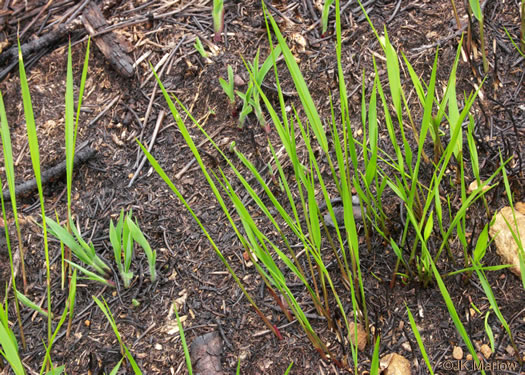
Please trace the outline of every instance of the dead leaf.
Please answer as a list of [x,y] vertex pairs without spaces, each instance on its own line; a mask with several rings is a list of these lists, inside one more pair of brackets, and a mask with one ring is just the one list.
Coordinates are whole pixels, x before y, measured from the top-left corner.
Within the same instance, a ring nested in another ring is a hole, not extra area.
[[[357,326],[357,346],[359,351],[363,351],[365,349],[367,341],[367,336],[362,324],[358,323]],[[355,345],[355,337],[354,322],[350,322],[349,324],[350,338],[353,344]]]
[[494,238],[497,252],[501,257],[504,264],[513,264],[510,270],[519,277],[520,275],[520,269],[518,251],[519,251],[518,246],[507,224],[507,221],[515,233],[517,225],[522,247],[525,248],[525,215],[517,211],[515,213],[516,221],[514,221],[512,209],[511,207],[504,207],[496,214],[494,223],[489,230],[489,234]]

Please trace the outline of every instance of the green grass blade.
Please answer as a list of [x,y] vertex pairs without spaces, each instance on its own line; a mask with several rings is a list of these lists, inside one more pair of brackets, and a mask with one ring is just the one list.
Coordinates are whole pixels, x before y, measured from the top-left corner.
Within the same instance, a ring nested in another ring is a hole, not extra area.
[[379,358],[380,340],[380,336],[378,335],[375,342],[374,346],[374,350],[372,356],[371,366],[370,371],[370,375],[379,375]]
[[325,0],[324,3],[323,7],[321,20],[322,28],[322,34],[323,36],[326,32],[328,28],[328,19],[330,7],[333,4],[334,0]]
[[68,202],[68,218],[71,218],[71,192],[72,186],[73,164],[75,149],[75,140],[76,136],[75,132],[74,111],[73,75],[72,70],[72,66],[71,45],[69,42],[68,51],[66,80],[65,103],[65,141],[66,163],[67,196]]
[[37,312],[46,317],[50,316],[49,315],[48,311],[45,310],[40,307],[19,291],[18,290],[16,291],[18,299],[27,307]]
[[115,321],[111,311],[104,298],[102,303],[96,296],[91,296],[100,309],[104,314],[108,320],[111,326],[124,353],[133,370],[136,375],[141,375],[142,373],[136,362],[126,346],[123,341],[119,332]]
[[424,360],[431,375],[435,374],[434,373],[427,353],[425,348],[416,323],[410,309],[406,303],[405,304],[411,327],[419,347]]
[[[45,220],[45,209],[43,191],[41,178],[40,159],[38,141],[34,116],[30,93],[20,45],[20,41],[18,41],[19,53],[19,65],[20,81],[24,111],[26,122],[26,128],[31,160],[37,187],[40,204],[42,219],[43,237],[46,271],[47,307],[51,311],[51,295],[50,262],[47,235],[47,228]],[[48,315],[47,329],[48,333],[48,344],[51,340],[52,328],[51,315]]]
[[184,352],[186,364],[188,371],[189,375],[192,375],[193,373],[192,365],[189,351],[185,336],[184,331],[175,303],[174,303],[172,307],[174,312],[175,312],[177,322],[179,330],[179,333]]

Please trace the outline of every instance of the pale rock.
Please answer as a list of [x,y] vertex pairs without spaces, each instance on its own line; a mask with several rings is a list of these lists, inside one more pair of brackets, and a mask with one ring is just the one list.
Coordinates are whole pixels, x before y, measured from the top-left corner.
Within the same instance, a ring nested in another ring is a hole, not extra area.
[[453,349],[452,357],[457,360],[461,360],[463,357],[463,353],[464,355],[462,348],[458,346],[455,346]]
[[410,363],[407,359],[400,355],[396,353],[392,353],[384,356],[380,361],[380,368],[384,375],[411,375],[411,367]]
[[486,359],[489,359],[492,354],[492,351],[488,344],[483,344],[480,349],[481,352]]
[[495,216],[494,224],[489,228],[489,233],[494,239],[496,246],[497,253],[501,256],[503,264],[513,264],[510,270],[519,277],[520,275],[519,257],[518,253],[519,249],[510,229],[507,224],[507,221],[510,225],[515,233],[517,225],[522,247],[525,248],[525,215],[517,210],[515,212],[516,221],[514,221],[512,209],[511,207],[503,207]]

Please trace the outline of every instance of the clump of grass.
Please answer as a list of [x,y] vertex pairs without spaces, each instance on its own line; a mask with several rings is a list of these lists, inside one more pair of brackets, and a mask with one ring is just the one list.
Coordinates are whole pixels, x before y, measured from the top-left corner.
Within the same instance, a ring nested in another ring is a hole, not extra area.
[[117,266],[119,272],[123,281],[125,288],[128,288],[132,279],[134,274],[130,270],[131,263],[133,256],[133,239],[127,223],[128,215],[131,216],[131,212],[124,217],[124,212],[122,209],[116,227],[111,219],[110,223],[109,236],[113,248],[114,256]]
[[279,56],[281,52],[280,47],[276,47],[266,59],[260,67],[259,62],[260,50],[258,49],[252,64],[251,62],[246,63],[247,69],[251,72],[250,76],[251,78],[246,92],[244,93],[237,91],[236,93],[241,99],[243,103],[239,119],[239,127],[243,127],[248,116],[253,110],[259,123],[267,133],[271,132],[264,116],[261,104],[259,90],[256,88],[261,86],[266,75],[271,68],[273,63]]
[[132,220],[131,215],[126,216],[126,224],[133,240],[141,246],[145,253],[148,261],[149,270],[150,274],[150,280],[152,283],[156,281],[156,251],[152,250],[151,246],[141,230],[137,223]]
[[[75,256],[85,264],[91,267],[96,271],[97,275],[94,280],[101,282],[108,283],[106,280],[109,275],[111,270],[107,264],[96,254],[94,247],[92,243],[86,243],[72,220],[69,221],[69,226],[68,226],[73,233],[68,232],[67,227],[63,227],[59,224],[50,218],[47,218],[47,224],[51,232],[51,234],[62,242],[72,251]],[[86,273],[90,279],[94,278],[92,273]],[[77,265],[77,268],[83,269]]]
[[[349,323],[362,323],[366,330],[370,329],[361,267],[359,235],[353,208],[352,190],[357,191],[364,223],[390,243],[398,260],[391,286],[399,274],[418,281],[425,287],[437,285],[452,319],[477,364],[479,360],[467,331],[457,312],[436,264],[446,248],[450,261],[455,261],[449,245],[451,238],[457,238],[464,252],[465,272],[469,264],[466,217],[469,208],[486,193],[486,188],[499,175],[505,163],[474,191],[467,196],[463,140],[462,122],[472,119],[469,112],[477,96],[477,91],[464,98],[464,106],[460,111],[456,91],[456,73],[461,42],[442,99],[437,98],[437,52],[433,64],[429,82],[422,82],[405,56],[399,57],[386,32],[380,37],[368,18],[385,56],[388,79],[386,89],[379,78],[379,69],[374,59],[375,79],[367,100],[363,84],[361,120],[363,127],[363,139],[354,138],[342,63],[342,43],[339,1],[335,0],[336,54],[339,84],[339,108],[332,107],[327,126],[323,122],[296,61],[272,16],[265,12],[271,57],[279,99],[279,108],[275,109],[261,88],[261,82],[257,80],[258,64],[247,64],[253,92],[257,92],[269,115],[279,140],[280,151],[270,140],[272,180],[280,187],[279,196],[274,193],[274,186],[234,144],[230,149],[251,177],[246,177],[177,99],[170,96],[159,81],[160,86],[177,125],[245,252],[274,300],[288,320],[297,322],[314,347],[324,359],[330,358],[336,365],[351,367],[358,373],[357,331]],[[152,166],[183,203],[202,229],[209,242],[257,313],[276,337],[282,338],[282,332],[261,311],[237,274],[182,195],[155,159],[142,147]],[[336,335],[336,340],[350,347],[351,355],[346,366],[314,329],[303,308],[305,295]],[[179,107],[213,145],[234,177],[228,177],[223,169],[211,170],[206,166],[179,112]],[[393,238],[389,232],[383,203],[385,194],[399,197],[405,214],[401,238]],[[276,65],[277,49],[281,51],[301,103],[302,117],[296,107],[287,108]],[[401,81],[400,60],[404,63],[422,109],[421,121],[416,124]],[[337,223],[329,192],[335,189],[343,205],[344,218],[329,232],[319,209],[325,205],[333,222]],[[450,196],[442,196],[442,191],[448,191],[447,185],[456,186],[461,197],[460,208],[453,208]],[[388,134],[393,151],[389,153],[379,147],[378,136],[381,129]],[[289,286],[290,280],[302,283],[300,298]],[[423,149],[430,143],[434,144],[434,160],[430,159]],[[467,136],[470,151],[476,147],[470,130]],[[335,262],[337,275],[327,270],[328,262]],[[273,230],[259,225],[262,214]],[[326,160],[329,174],[322,173],[321,159]],[[241,184],[250,203],[238,192]],[[363,152],[364,169],[356,156]],[[384,128],[380,129],[379,115],[384,116]],[[423,168],[428,170],[429,180],[423,179]],[[479,168],[476,157],[472,157],[473,168]],[[292,243],[299,244],[302,251],[297,253]],[[332,148],[329,147],[327,127],[330,132]],[[446,176],[449,170],[456,171],[456,176]],[[375,364],[379,354],[376,339]],[[256,208],[256,215],[249,208],[250,204]],[[273,48],[273,37],[279,45]],[[371,231],[368,227],[364,234],[369,236]],[[277,233],[271,239],[267,232]],[[352,306],[350,314],[344,305]]]

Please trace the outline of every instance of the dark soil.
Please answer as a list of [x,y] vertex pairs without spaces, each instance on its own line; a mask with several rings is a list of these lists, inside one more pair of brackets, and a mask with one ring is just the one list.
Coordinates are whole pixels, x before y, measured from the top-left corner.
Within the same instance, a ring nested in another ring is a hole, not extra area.
[[[234,373],[239,359],[242,374],[282,374],[293,360],[292,374],[340,374],[348,371],[320,357],[296,322],[289,325],[254,269],[243,258],[244,251],[196,163],[180,172],[193,158],[151,73],[149,62],[155,66],[166,55],[167,59],[157,69],[167,90],[178,98],[225,152],[233,140],[261,171],[271,158],[265,131],[251,114],[241,130],[217,79],[226,76],[228,64],[246,82],[249,78],[241,58],[252,61],[259,47],[265,59],[269,50],[261,3],[254,1],[226,1],[225,26],[222,42],[213,44],[212,1],[151,2],[107,0],[99,4],[109,25],[136,19],[134,24],[115,29],[134,62],[143,57],[132,78],[121,78],[93,43],[90,50],[89,71],[79,124],[78,144],[87,141],[97,155],[76,169],[73,181],[73,213],[84,238],[91,240],[99,254],[114,266],[108,233],[110,219],[117,219],[121,209],[131,210],[157,253],[158,281],[150,283],[146,256],[139,250],[133,264],[136,276],[130,288],[124,289],[116,271],[113,276],[114,289],[89,281],[79,281],[71,335],[67,338],[62,327],[51,354],[54,365],[64,364],[68,374],[108,374],[121,357],[116,336],[91,296],[104,297],[114,315],[122,338],[145,374],[169,374],[186,373],[183,349],[171,308],[176,299],[188,342],[203,334],[218,330],[224,343],[222,365],[225,373]],[[500,166],[500,151],[504,160],[514,157],[506,169],[516,201],[525,201],[525,119],[524,60],[505,35],[503,26],[519,41],[519,0],[484,2],[485,31],[490,69],[484,76],[480,52],[461,57],[457,74],[457,92],[471,93],[484,81],[482,94],[474,106],[475,133],[483,178],[489,177]],[[455,328],[436,284],[423,289],[418,281],[398,282],[392,290],[390,286],[396,256],[378,234],[372,234],[370,252],[361,237],[362,271],[371,327],[381,338],[380,355],[396,352],[410,360],[414,374],[428,373],[407,317],[405,302],[413,312],[432,364],[439,373],[458,373],[445,367],[455,346],[466,348]],[[434,58],[439,44],[438,91],[443,94],[460,38],[449,1],[371,1],[366,6],[373,23],[380,32],[385,23],[393,46],[404,53],[422,79],[428,82]],[[328,35],[320,36],[321,1],[266,1],[290,45],[323,118],[330,119],[330,94],[339,98],[332,13]],[[67,37],[25,57],[39,137],[42,169],[50,168],[64,159],[63,117],[67,51]],[[372,59],[376,55],[385,92],[387,79],[379,44],[354,0],[342,14],[344,68],[354,133],[360,133],[361,79],[364,69],[367,86],[374,82]],[[82,2],[62,1],[51,5],[36,19],[24,15],[37,14],[47,1],[27,1],[2,1],[0,7],[0,41],[4,51],[16,44],[16,30],[28,28],[20,42],[24,43],[47,33],[52,22],[69,22],[70,12]],[[45,306],[45,266],[42,235],[37,192],[18,198],[24,244],[29,298]],[[149,145],[159,116],[162,122],[151,152],[182,193],[264,313],[281,332],[282,341],[270,332],[248,303],[193,218],[147,162],[129,187],[143,155],[134,139]],[[444,279],[456,308],[476,348],[489,343],[483,326],[489,305],[477,278],[461,274]],[[0,83],[12,136],[18,183],[33,178],[17,66]],[[522,359],[525,351],[525,292],[518,278],[506,270],[486,273],[503,315],[509,324]],[[21,309],[27,348],[20,353],[28,370],[39,371],[44,357],[47,320],[25,307]],[[66,218],[66,177],[58,177],[44,188],[47,215]],[[53,312],[59,316],[69,292],[60,287],[60,248],[54,239],[50,241]],[[87,43],[86,32],[81,23],[70,28],[75,82],[78,86]],[[497,343],[492,360],[518,363],[503,328],[493,312],[489,319]],[[341,362],[351,364],[350,348],[338,343],[334,334],[321,319],[313,320],[315,329],[330,345]],[[299,99],[283,62],[278,63],[287,104],[299,106]],[[228,167],[208,141],[199,146],[209,170]],[[388,195],[385,206],[392,232],[399,231],[402,225],[397,198]],[[468,230],[477,236],[488,219],[480,202],[469,214]],[[502,183],[487,196],[491,215],[508,203]],[[359,355],[359,371],[369,370],[374,346],[369,345]],[[209,51],[211,45],[217,52],[206,61],[193,48],[197,35]],[[2,281],[9,280],[8,258],[4,243],[0,243]],[[458,265],[444,259],[438,266],[442,274],[461,268],[462,254],[457,253]],[[271,100],[278,102],[271,71],[263,88]],[[488,265],[501,264],[492,244],[484,261]],[[206,140],[195,127],[190,127],[197,145]],[[419,117],[416,93],[411,93],[415,119]],[[385,129],[380,146],[391,152]],[[8,207],[8,226],[14,229],[12,210]],[[14,304],[10,297],[10,320],[15,323]],[[473,31],[473,43],[479,52],[477,29]],[[461,197],[459,190],[447,192],[455,199]],[[7,69],[11,60],[2,60],[1,69]],[[187,127],[192,125],[188,115],[182,114]],[[465,15],[463,4],[459,4],[458,14]],[[304,306],[305,311],[315,313],[313,306]],[[409,83],[408,72],[402,72],[405,83]],[[16,243],[13,229],[10,243]],[[23,285],[19,274],[16,285]],[[19,338],[17,324],[12,327]],[[471,304],[482,310],[477,314]]]

